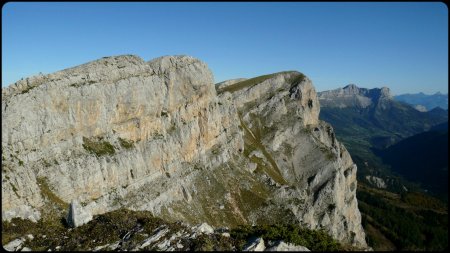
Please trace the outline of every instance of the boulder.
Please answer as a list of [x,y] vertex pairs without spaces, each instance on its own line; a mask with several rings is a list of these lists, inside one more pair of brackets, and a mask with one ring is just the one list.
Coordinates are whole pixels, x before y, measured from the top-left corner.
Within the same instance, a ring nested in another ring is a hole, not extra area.
[[86,212],[76,200],[72,200],[72,201],[69,208],[68,215],[66,219],[69,226],[70,227],[74,228],[82,225],[91,221],[93,217],[92,216],[89,212]]
[[276,241],[273,245],[265,250],[266,251],[310,251],[309,249],[303,246],[286,243],[284,241],[280,240],[281,241]]
[[207,234],[211,234],[214,233],[214,229],[209,225],[207,223],[203,223],[197,227],[196,230],[201,233]]
[[12,241],[5,245],[3,245],[3,248],[7,251],[17,251],[22,245],[25,239],[19,238]]
[[258,238],[252,237],[254,238],[250,238],[250,239],[247,243],[243,248],[243,251],[264,251],[265,247],[264,241],[263,238],[259,237]]

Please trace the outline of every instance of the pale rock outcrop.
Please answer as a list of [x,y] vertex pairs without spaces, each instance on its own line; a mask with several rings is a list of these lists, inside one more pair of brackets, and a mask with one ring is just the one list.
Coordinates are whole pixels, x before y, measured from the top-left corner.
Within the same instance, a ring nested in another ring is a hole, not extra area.
[[[2,221],[17,217],[39,220],[46,206],[78,200],[91,216],[124,207],[135,210],[147,210],[170,221],[181,220],[193,224],[206,222],[214,226],[225,226],[256,223],[269,219],[273,223],[299,223],[314,229],[323,228],[340,241],[364,247],[365,243],[356,197],[356,168],[344,146],[336,140],[332,127],[318,119],[320,108],[318,98],[310,80],[298,72],[284,72],[268,76],[263,79],[248,79],[245,87],[232,92],[216,92],[212,74],[204,62],[189,56],[165,56],[147,62],[136,56],[108,57],[54,73],[25,79],[2,90]],[[238,83],[227,85],[227,91]],[[166,244],[160,244],[161,248],[168,249]]]
[[211,226],[206,223],[203,223],[201,224],[196,227],[193,228],[197,231],[197,232],[206,234],[210,234],[214,233],[214,229]]
[[428,111],[426,107],[422,105],[418,105],[420,104],[412,106],[418,111],[422,112],[426,112]]
[[291,244],[292,243],[286,243],[283,241],[276,241],[269,247],[264,251],[297,251],[295,252],[302,251],[310,251],[309,249],[303,246]]
[[243,248],[243,251],[263,251],[265,250],[265,246],[263,238],[259,237],[257,238],[251,238]]
[[383,189],[387,188],[386,182],[382,179],[382,178],[370,175],[366,175],[366,177],[365,177],[368,182],[372,184],[378,188],[382,188]]
[[158,241],[159,240],[169,232],[169,228],[168,228],[165,226],[161,226],[154,231],[154,235],[151,236],[143,241],[143,244],[139,246],[139,249],[142,249]]
[[[275,202],[279,207],[283,207],[288,210],[303,224],[313,229],[324,228],[336,239],[362,247],[366,247],[365,236],[361,223],[361,216],[357,206],[356,193],[356,166],[344,146],[337,141],[332,126],[318,119],[320,108],[316,93],[310,80],[299,72],[282,72],[254,85],[233,92],[233,97],[241,117],[241,123],[245,131],[245,148],[250,154],[250,158],[256,154],[263,154],[264,158],[252,160],[261,162],[257,166],[266,171],[280,188],[275,191]],[[269,207],[260,212],[269,215],[274,211]],[[291,201],[298,204],[291,205],[287,204]],[[255,221],[260,219],[253,215]]]
[[3,245],[3,248],[7,251],[19,251],[17,250],[21,249],[23,242],[24,244],[25,239],[23,238],[18,238],[10,242],[5,245]]
[[[42,77],[27,79],[2,90],[2,146],[6,173],[2,173],[2,179],[11,182],[2,185],[3,220],[18,216],[28,218],[30,212],[22,207],[30,206],[35,211],[42,206],[41,190],[35,178],[45,178],[56,196],[67,202],[76,198],[89,204],[85,207],[95,215],[118,207],[117,199],[122,198],[133,189],[148,188],[152,191],[133,206],[159,211],[163,203],[176,199],[189,198],[189,188],[172,187],[176,182],[163,186],[172,173],[191,174],[185,163],[193,165],[200,163],[206,166],[229,159],[228,150],[242,150],[242,139],[237,133],[237,116],[230,97],[224,96],[217,97],[213,84],[213,77],[206,65],[198,60],[188,56],[162,57],[147,63],[135,56],[119,56],[106,58]],[[91,155],[84,147],[88,141],[99,144],[105,142],[114,146],[114,157]],[[220,157],[210,162],[207,151],[219,143],[226,143]],[[120,139],[134,144],[132,149],[121,148]],[[187,185],[192,176],[185,175]],[[7,170],[16,166],[21,169]],[[156,180],[162,184],[152,184]]]
[[75,200],[72,200],[71,205],[70,203],[68,214],[66,219],[69,226],[73,228],[80,226],[92,220],[92,215],[84,210],[82,206]]

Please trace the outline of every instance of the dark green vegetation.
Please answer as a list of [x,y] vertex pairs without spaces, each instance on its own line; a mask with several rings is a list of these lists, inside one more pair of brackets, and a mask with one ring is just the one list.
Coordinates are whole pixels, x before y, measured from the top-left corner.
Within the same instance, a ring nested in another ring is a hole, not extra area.
[[404,102],[411,105],[423,105],[428,110],[434,109],[435,107],[439,107],[443,109],[448,109],[448,94],[444,94],[438,93],[431,95],[427,95],[423,93],[418,93],[416,94],[404,94],[396,96],[394,96],[394,99],[401,102]]
[[111,155],[115,154],[115,149],[113,145],[108,142],[101,139],[89,139],[85,137],[83,137],[83,148],[87,150],[89,152],[96,155],[97,156],[107,155]]
[[24,94],[27,93],[31,90],[35,88],[37,86],[29,86],[20,92],[22,93],[20,94]]
[[119,137],[118,139],[121,146],[126,149],[130,149],[134,147],[134,143],[133,141],[129,141],[125,139],[123,139]]
[[448,123],[447,127],[442,130],[434,130],[418,134],[403,140],[383,150],[378,150],[374,152],[380,156],[385,163],[391,166],[392,170],[399,173],[409,180],[415,182],[420,182],[424,188],[429,190],[448,202]]
[[383,109],[376,105],[372,105],[366,108],[357,108],[355,107],[341,108],[321,107],[320,118],[321,119],[331,124],[334,128],[338,137],[344,141],[350,142],[349,148],[366,147],[384,148],[400,140],[415,134],[428,130],[433,126],[444,122],[448,120],[448,111],[440,109],[436,109],[429,112],[420,112],[409,106],[391,100],[387,105],[387,108]]
[[[142,244],[145,239],[154,234],[156,229],[164,226],[168,228],[170,232],[164,238],[169,239],[171,235],[183,230],[190,231],[190,229],[178,222],[169,223],[153,216],[147,211],[133,211],[121,209],[108,213],[95,216],[93,220],[82,226],[72,229],[68,229],[63,218],[52,218],[42,219],[36,223],[18,218],[14,219],[10,222],[2,221],[2,245],[12,240],[30,234],[34,236],[34,240],[27,240],[23,245],[35,251],[54,251],[58,245],[60,251],[79,250],[92,250],[96,247],[120,241],[127,233],[138,228],[143,229],[135,233],[127,240],[120,244],[120,250],[130,250]],[[194,239],[190,239],[186,236],[182,240],[183,248],[179,249],[186,251],[192,250],[196,251],[217,250],[240,250],[252,236],[259,236],[266,240],[281,240],[305,246],[313,250],[349,250],[353,248],[342,246],[323,231],[315,231],[301,228],[294,225],[266,225],[262,226],[241,226],[230,231],[231,237],[225,237],[218,233],[209,235],[203,234]],[[144,248],[148,250],[157,250],[154,248]],[[101,250],[109,250],[105,248]]]
[[359,208],[362,214],[362,223],[366,233],[366,239],[369,245],[376,250],[443,250],[448,248],[448,206],[439,200],[424,194],[416,193],[407,193],[397,194],[387,191],[374,189],[359,183],[357,193]]
[[230,234],[236,241],[237,249],[241,250],[250,237],[262,237],[265,242],[272,240],[281,240],[298,245],[304,246],[313,251],[335,251],[350,250],[350,247],[345,247],[333,239],[326,232],[319,230],[313,230],[305,229],[295,225],[262,225],[258,226],[241,226],[232,230]]
[[68,204],[62,200],[56,195],[53,192],[49,187],[46,179],[44,178],[37,178],[37,182],[40,190],[43,196],[49,200],[54,205],[61,210],[64,210],[66,207],[67,209]]
[[87,84],[90,84],[88,85],[93,84],[97,82],[93,80],[86,80],[83,82],[73,83],[68,86],[77,88]]
[[[46,251],[50,249],[54,250],[56,246],[61,246],[60,250],[92,250],[93,246],[103,245],[108,243],[112,243],[119,240],[138,223],[142,225],[146,232],[150,232],[162,224],[161,220],[153,217],[147,212],[135,212],[127,210],[120,210],[101,215],[95,216],[94,220],[82,226],[72,229],[68,229],[63,218],[55,219],[41,219],[38,223],[34,223],[28,220],[23,220],[17,217],[10,222],[2,221],[2,244],[3,244],[15,238],[29,234],[32,234],[35,238],[24,245],[36,251]],[[140,239],[136,236],[135,240]],[[41,237],[45,234],[45,238]]]

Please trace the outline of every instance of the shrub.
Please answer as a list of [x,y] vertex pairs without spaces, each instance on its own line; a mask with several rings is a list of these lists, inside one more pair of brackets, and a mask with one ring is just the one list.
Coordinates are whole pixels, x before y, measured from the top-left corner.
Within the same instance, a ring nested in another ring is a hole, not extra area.
[[134,142],[130,140],[131,141],[128,141],[119,137],[118,139],[121,146],[126,149],[130,149],[134,147]]
[[85,137],[83,137],[83,142],[82,146],[89,152],[94,154],[97,156],[107,155],[111,155],[115,154],[115,149],[113,145],[106,141],[99,141],[91,140]]

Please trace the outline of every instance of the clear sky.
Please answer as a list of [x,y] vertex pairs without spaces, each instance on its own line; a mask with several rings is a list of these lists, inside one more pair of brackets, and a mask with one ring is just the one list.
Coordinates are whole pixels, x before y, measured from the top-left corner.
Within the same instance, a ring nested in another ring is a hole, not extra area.
[[448,8],[442,3],[369,3],[305,3],[301,2],[269,3],[150,3],[69,3],[8,3],[2,7],[2,86],[6,86],[18,80],[41,72],[45,74],[82,64],[106,56],[126,54],[135,54],[147,61],[163,55],[184,54],[194,56],[206,62],[214,74],[216,82],[239,77],[251,77],[286,70],[298,70],[312,79],[317,91],[333,89],[353,83],[361,87],[371,88],[389,86],[394,94],[423,92],[430,94],[439,91],[448,94]]

